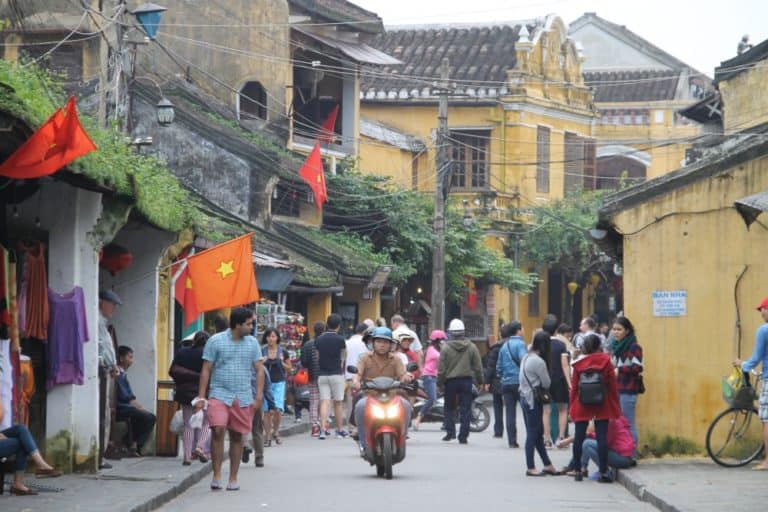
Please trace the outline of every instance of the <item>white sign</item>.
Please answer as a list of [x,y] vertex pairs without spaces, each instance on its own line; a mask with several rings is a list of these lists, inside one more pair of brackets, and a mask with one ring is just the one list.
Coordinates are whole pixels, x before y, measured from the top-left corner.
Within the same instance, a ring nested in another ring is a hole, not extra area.
[[659,317],[678,317],[687,315],[687,290],[673,290],[669,291],[652,291],[653,311],[653,315]]

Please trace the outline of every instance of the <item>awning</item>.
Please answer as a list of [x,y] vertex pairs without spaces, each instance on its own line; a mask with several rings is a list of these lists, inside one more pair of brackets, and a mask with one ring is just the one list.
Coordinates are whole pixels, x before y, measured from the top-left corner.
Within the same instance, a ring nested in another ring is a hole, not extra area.
[[768,209],[768,190],[760,193],[748,196],[740,199],[734,202],[734,205],[744,220],[748,228],[757,218],[760,214]]
[[260,290],[276,292],[284,292],[294,278],[294,272],[292,267],[286,261],[279,259],[258,251],[253,251],[253,261],[255,266],[257,285]]
[[342,54],[358,63],[378,65],[398,65],[403,63],[393,57],[365,44],[356,42],[350,42],[316,34],[307,30],[294,26],[291,28],[310,38],[338,51]]

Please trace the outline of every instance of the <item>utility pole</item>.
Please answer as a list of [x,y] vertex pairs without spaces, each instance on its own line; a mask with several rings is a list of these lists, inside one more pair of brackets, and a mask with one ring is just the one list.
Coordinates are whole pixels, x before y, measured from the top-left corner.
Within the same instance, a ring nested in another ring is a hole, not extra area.
[[434,227],[436,242],[433,254],[432,285],[432,314],[431,319],[432,329],[445,329],[445,205],[447,198],[447,189],[449,185],[444,178],[449,171],[450,159],[448,149],[448,89],[449,61],[445,57],[441,64],[441,81],[439,90],[438,127],[437,131],[436,184],[434,214]]

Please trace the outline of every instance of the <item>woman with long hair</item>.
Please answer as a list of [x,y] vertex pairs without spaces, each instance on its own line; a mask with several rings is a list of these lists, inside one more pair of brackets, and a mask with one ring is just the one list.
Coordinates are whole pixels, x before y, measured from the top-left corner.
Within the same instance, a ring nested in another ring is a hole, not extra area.
[[286,378],[292,367],[288,353],[280,346],[280,334],[275,328],[267,328],[262,337],[262,354],[265,358],[264,363],[265,371],[269,372],[272,393],[275,404],[274,408],[264,405],[265,446],[270,446],[273,438],[278,445],[282,443],[279,433],[280,424],[285,405]]
[[642,347],[637,342],[634,326],[628,318],[620,316],[615,319],[611,332],[613,340],[610,346],[611,358],[616,371],[619,400],[622,415],[628,419],[635,444],[635,459],[638,443],[638,435],[635,412],[638,394],[645,392],[641,373],[644,371]]
[[414,430],[418,430],[421,422],[424,416],[431,408],[434,404],[437,398],[437,376],[441,347],[448,337],[443,330],[433,330],[430,335],[429,342],[425,353],[424,362],[422,373],[422,379],[423,385],[427,398],[414,422]]
[[[594,420],[600,476],[599,481],[608,484],[614,480],[608,469],[608,425],[610,419],[617,418],[622,414],[619,407],[615,372],[609,354],[602,352],[601,339],[595,334],[590,334],[584,337],[581,350],[583,357],[573,363],[572,386],[570,396],[570,414],[575,426],[573,450],[573,459],[577,464],[575,476],[576,482],[583,479],[582,454],[582,450],[589,421]],[[585,403],[587,398],[580,393],[580,383],[582,378],[586,379],[588,374],[595,387],[602,387],[602,402]],[[601,386],[594,382],[595,375],[600,376]]]
[[[550,383],[550,378],[548,370],[550,335],[545,331],[540,331],[534,337],[530,350],[521,361],[520,382],[521,407],[523,411],[526,430],[525,452],[527,468],[526,475],[534,477],[560,474],[553,465],[547,453],[543,437],[544,428],[543,423],[543,403],[535,398],[537,388],[549,389]],[[535,469],[534,450],[538,452],[544,466],[540,472]]]

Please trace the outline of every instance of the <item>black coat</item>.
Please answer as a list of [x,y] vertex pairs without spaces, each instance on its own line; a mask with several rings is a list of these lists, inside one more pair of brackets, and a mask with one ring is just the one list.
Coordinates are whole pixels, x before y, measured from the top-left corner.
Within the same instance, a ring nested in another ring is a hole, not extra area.
[[172,363],[169,373],[175,384],[174,400],[183,405],[191,405],[191,400],[198,396],[200,374],[203,362],[202,356],[203,352],[203,347],[198,348],[190,347],[179,350]]
[[491,347],[485,356],[484,361],[484,373],[485,383],[491,384],[491,391],[495,394],[502,394],[502,388],[500,380],[500,376],[497,375],[496,368],[500,350],[504,343],[497,343]]

